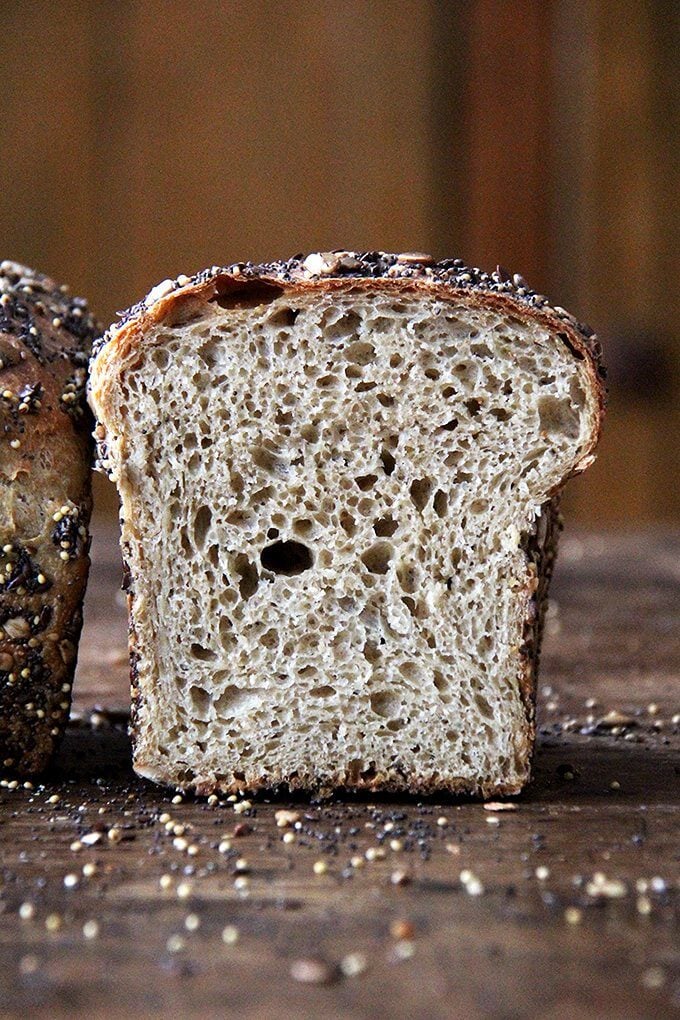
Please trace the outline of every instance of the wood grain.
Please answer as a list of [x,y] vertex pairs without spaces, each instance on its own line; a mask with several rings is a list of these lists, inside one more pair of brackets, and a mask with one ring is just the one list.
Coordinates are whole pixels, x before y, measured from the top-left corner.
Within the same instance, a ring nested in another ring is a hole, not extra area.
[[[545,647],[539,708],[541,730],[533,784],[512,810],[493,815],[477,803],[356,798],[326,802],[258,798],[247,812],[191,800],[173,806],[171,794],[133,777],[126,732],[106,713],[85,721],[94,703],[126,707],[125,612],[114,590],[121,574],[111,533],[99,537],[76,692],[82,723],[71,725],[56,771],[36,790],[0,788],[1,901],[0,905],[0,1016],[173,1016],[396,1018],[648,1018],[674,1015],[680,1006],[679,906],[680,738],[677,678],[680,660],[680,534],[644,531],[626,537],[597,534],[567,535],[559,563]],[[274,813],[284,807],[299,811],[300,826],[293,844],[284,843]],[[325,983],[304,984],[290,976],[295,960],[313,958]],[[198,852],[191,857],[158,819],[168,812]],[[621,733],[593,726],[613,708],[631,718]],[[483,885],[482,895],[470,895],[459,876],[469,868]],[[102,827],[101,842],[72,851],[73,840]],[[248,886],[235,888],[238,858],[248,859]],[[599,871],[613,883],[602,896],[588,886]],[[239,930],[237,943],[227,946],[220,935],[227,924]],[[337,968],[343,962],[362,971],[351,978]],[[216,849],[225,833],[232,838],[232,851]],[[85,938],[86,923],[97,920],[96,938]],[[19,918],[21,904],[32,904],[33,917]],[[404,871],[410,882],[392,884],[396,871]],[[108,829],[120,829],[121,841],[109,841]],[[327,863],[326,874],[313,873],[317,860]],[[75,889],[63,885],[66,875],[77,875]],[[85,878],[82,865],[93,863],[97,871]]]

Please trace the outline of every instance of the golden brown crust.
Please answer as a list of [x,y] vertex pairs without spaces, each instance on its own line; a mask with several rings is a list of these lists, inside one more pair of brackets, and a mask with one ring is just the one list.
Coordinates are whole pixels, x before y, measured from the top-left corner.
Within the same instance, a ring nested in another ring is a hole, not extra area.
[[91,419],[84,397],[88,355],[97,328],[82,299],[72,299],[52,281],[12,262],[0,263],[0,413],[2,417],[0,484],[0,760],[5,768],[26,776],[44,769],[67,720],[82,617],[82,604],[89,565],[88,525],[91,507]]
[[[111,406],[109,395],[127,368],[134,366],[138,351],[158,324],[177,325],[189,321],[211,301],[227,307],[263,304],[284,293],[292,299],[317,290],[392,290],[396,294],[416,293],[474,308],[482,305],[516,317],[523,323],[534,322],[553,332],[587,371],[592,402],[590,439],[572,473],[582,472],[592,462],[605,411],[604,371],[597,342],[592,332],[562,309],[550,307],[546,299],[530,290],[522,279],[499,269],[492,275],[464,266],[459,259],[436,263],[429,256],[371,253],[333,252],[260,265],[242,263],[223,269],[216,267],[192,278],[183,277],[159,285],[103,337],[93,363],[92,392],[94,406],[105,411]],[[188,776],[179,785],[203,795],[269,788],[283,783],[292,790],[314,787],[430,794],[442,792],[486,797],[518,794],[529,777],[535,730],[535,680],[549,583],[555,558],[559,528],[558,503],[564,477],[544,507],[533,532],[522,540],[527,562],[523,645],[517,679],[528,719],[526,730],[517,736],[514,758],[519,781],[488,785],[464,779],[443,780],[438,776],[402,776],[398,773],[320,776],[245,774],[236,781]],[[134,763],[137,771],[157,781],[178,783],[176,777],[156,775],[138,753]],[[106,429],[102,423],[97,428],[100,467],[107,470]],[[141,696],[136,676],[134,624],[131,618],[130,627],[133,668],[133,706]]]

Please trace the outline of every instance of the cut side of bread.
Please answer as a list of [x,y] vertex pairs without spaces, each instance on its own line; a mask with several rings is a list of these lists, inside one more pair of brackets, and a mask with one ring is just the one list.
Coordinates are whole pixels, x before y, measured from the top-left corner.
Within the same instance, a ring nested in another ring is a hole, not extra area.
[[128,570],[135,768],[143,777],[204,793],[276,786],[460,792],[486,796],[519,792],[529,777],[534,731],[534,692],[541,623],[558,530],[557,501],[565,480],[591,463],[604,407],[597,347],[589,331],[503,272],[488,276],[456,262],[433,264],[427,256],[335,253],[261,266],[242,264],[162,284],[107,334],[92,364],[91,387],[101,465],[117,483],[121,499],[122,547]]
[[92,420],[84,395],[91,344],[98,330],[85,302],[48,278],[11,261],[0,262],[0,414],[2,418],[0,478],[0,761],[5,770],[28,775],[42,771],[48,763],[68,718],[89,564],[89,522],[91,503]]

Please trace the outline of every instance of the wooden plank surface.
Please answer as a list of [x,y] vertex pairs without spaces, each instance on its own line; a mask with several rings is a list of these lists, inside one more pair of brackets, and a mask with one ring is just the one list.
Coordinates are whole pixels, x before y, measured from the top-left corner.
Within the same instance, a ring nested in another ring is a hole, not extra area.
[[[483,1017],[626,1018],[671,1016],[680,1010],[679,885],[680,784],[678,674],[680,663],[680,534],[645,533],[625,536],[567,535],[563,543],[546,640],[539,704],[541,730],[533,785],[511,811],[489,812],[478,803],[359,798],[321,803],[256,798],[249,809],[191,800],[172,804],[172,794],[133,777],[127,737],[116,712],[90,713],[95,703],[118,710],[127,704],[124,609],[115,591],[120,572],[111,536],[98,540],[77,687],[77,714],[53,774],[34,789],[0,787],[0,1016],[139,1016],[144,1015],[271,1017]],[[278,828],[275,813],[289,807],[298,813],[299,828]],[[622,714],[620,728],[596,724],[614,710]],[[165,813],[185,831],[167,832]],[[102,836],[93,844],[75,842],[93,832]]]

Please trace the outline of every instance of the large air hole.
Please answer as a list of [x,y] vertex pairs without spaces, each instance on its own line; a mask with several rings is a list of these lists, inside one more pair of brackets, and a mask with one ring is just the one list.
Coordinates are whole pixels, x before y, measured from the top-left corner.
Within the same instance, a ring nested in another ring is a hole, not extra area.
[[368,570],[374,574],[386,574],[389,568],[389,563],[394,551],[392,546],[386,542],[377,542],[361,555],[361,559]]
[[538,407],[541,430],[549,434],[556,435],[562,434],[568,438],[574,439],[578,436],[580,426],[578,412],[572,407],[568,398],[559,399],[550,395],[539,398]]
[[298,575],[311,568],[313,564],[313,556],[311,551],[305,544],[290,540],[276,542],[262,550],[261,557],[262,567],[274,573],[289,576]]
[[380,458],[385,472],[388,476],[392,474],[396,466],[396,462],[394,457],[389,450],[383,449],[380,454]]
[[360,365],[366,365],[373,361],[375,357],[375,349],[372,343],[362,341],[356,341],[348,346],[345,351],[345,356],[346,360],[352,363]]
[[211,510],[208,506],[204,505],[197,510],[194,521],[194,536],[196,547],[201,550],[204,545],[206,536],[211,524],[212,518]]
[[418,510],[422,511],[428,501],[433,488],[433,484],[431,480],[427,478],[415,479],[412,483],[409,489],[412,501]]

